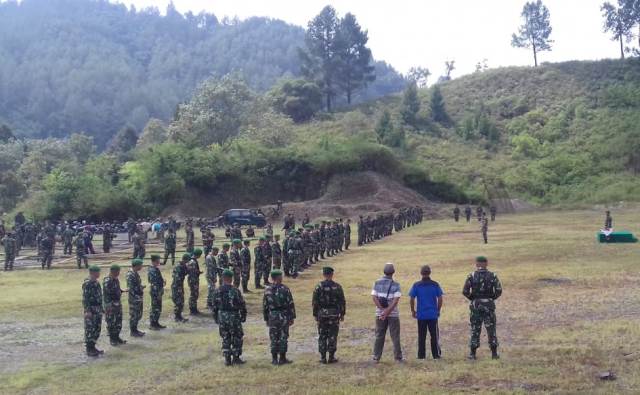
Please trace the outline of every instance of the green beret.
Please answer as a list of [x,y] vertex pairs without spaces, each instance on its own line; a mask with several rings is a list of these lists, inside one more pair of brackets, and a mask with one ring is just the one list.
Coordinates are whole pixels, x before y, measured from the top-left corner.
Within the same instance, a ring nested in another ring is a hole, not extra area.
[[250,245],[250,240],[246,239],[247,240],[243,240],[243,243],[246,245]]
[[222,275],[223,277],[232,278],[234,275],[233,271],[229,270],[230,269],[225,269],[222,273]]
[[477,258],[476,256],[476,262],[481,263],[487,263],[488,261],[486,257],[482,256],[478,256]]
[[193,255],[197,256],[201,256],[203,252],[202,249],[198,248],[196,248],[195,250],[194,248]]
[[98,272],[99,274],[100,270],[100,267],[96,265],[91,265],[89,268],[89,272]]
[[259,239],[261,241],[266,241],[266,238],[264,236],[260,236]]
[[326,266],[328,267],[323,267],[322,271],[324,275],[328,274],[332,274],[334,271],[335,270],[331,267],[330,267]]
[[120,271],[121,269],[119,265],[117,264],[113,264],[112,266],[111,264],[110,271],[115,272]]
[[221,246],[224,248],[229,248],[230,246],[230,244],[229,243],[225,243]]
[[132,266],[139,266],[143,264],[143,260],[139,258],[136,258],[132,260],[131,263]]
[[161,259],[161,256],[156,254],[152,254],[150,257],[152,261],[156,261]]
[[279,277],[283,275],[283,272],[281,270],[275,269],[270,272],[270,274],[272,278]]
[[185,253],[182,255],[182,259],[185,260],[190,260],[191,258],[191,254],[187,253]]
[[233,239],[232,243],[235,244],[240,244],[243,242],[239,239]]

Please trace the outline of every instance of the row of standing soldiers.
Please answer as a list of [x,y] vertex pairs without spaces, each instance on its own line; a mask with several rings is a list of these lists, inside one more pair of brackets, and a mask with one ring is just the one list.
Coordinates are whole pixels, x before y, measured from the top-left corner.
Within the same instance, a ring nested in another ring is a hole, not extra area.
[[[476,216],[478,221],[481,221],[483,216],[486,216],[486,212],[482,206],[477,206],[475,212],[476,210]],[[464,214],[467,222],[470,222],[472,215],[473,210],[472,210],[471,206],[467,205],[464,210]],[[462,210],[456,205],[453,210],[453,213],[455,222],[459,221]],[[492,204],[489,208],[492,223],[494,221],[495,221],[497,213],[497,207]]]
[[364,217],[361,215],[358,222],[358,245],[360,246],[383,238],[392,235],[393,231],[399,232],[405,228],[413,226],[422,222],[424,214],[422,208],[418,207],[401,208],[398,213],[378,214],[374,219],[370,216]]

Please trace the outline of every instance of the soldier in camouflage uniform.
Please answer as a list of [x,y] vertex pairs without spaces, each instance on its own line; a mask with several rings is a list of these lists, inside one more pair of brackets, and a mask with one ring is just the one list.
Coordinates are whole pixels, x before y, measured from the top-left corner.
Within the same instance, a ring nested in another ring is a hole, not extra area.
[[188,222],[185,230],[186,236],[186,251],[191,254],[194,250],[195,241],[195,237],[193,229],[191,224],[189,223]]
[[[318,342],[319,352],[321,356],[320,362],[324,364],[337,362],[335,355],[337,348],[337,339],[339,331],[339,323],[344,320],[346,313],[346,303],[342,287],[337,283],[333,281],[333,268],[324,266],[323,270],[324,280],[315,287],[312,300],[313,315],[318,325],[318,329],[319,337]],[[327,351],[330,355],[327,361]]]
[[[219,252],[218,259],[217,263],[218,263],[219,272],[220,272],[225,269],[229,269],[230,267],[229,255],[228,255],[230,247],[230,243],[224,243],[222,246],[222,251]],[[221,286],[223,282],[223,279],[221,275],[219,278],[219,285]]]
[[88,260],[86,254],[86,247],[81,233],[78,233],[74,242],[76,249],[76,257],[78,269],[82,268],[81,267],[81,263],[84,263],[85,268],[89,267],[88,266]]
[[471,334],[469,359],[476,360],[476,351],[479,346],[481,331],[483,323],[486,329],[493,359],[498,359],[498,341],[496,333],[496,325],[495,302],[502,294],[502,287],[497,275],[487,270],[488,260],[481,256],[476,258],[476,271],[470,274],[466,280],[463,289],[463,295],[470,300],[470,316]]
[[217,278],[218,274],[218,267],[216,259],[219,250],[217,247],[213,247],[210,253],[206,256],[205,261],[206,273],[206,277],[208,289],[207,300],[207,308],[212,312],[213,297],[216,287]]
[[222,349],[225,360],[225,365],[229,366],[233,364],[242,364],[245,362],[239,357],[242,355],[243,335],[242,323],[246,321],[247,312],[244,300],[240,290],[232,285],[233,271],[226,269],[222,272],[223,285],[216,289],[213,298],[212,311],[214,320],[219,326],[219,332],[222,339]]
[[282,247],[282,267],[285,276],[291,276],[291,258],[289,255],[289,245],[292,239],[292,234],[286,232]]
[[111,346],[118,346],[127,342],[120,338],[120,334],[122,327],[122,322],[123,316],[122,312],[121,295],[123,291],[120,286],[119,278],[120,272],[120,266],[116,264],[111,266],[109,275],[104,277],[103,284],[104,304],[105,318]]
[[6,271],[13,270],[13,266],[14,264],[17,247],[16,241],[11,232],[8,232],[1,240],[4,248],[5,260],[4,270]]
[[168,235],[165,239],[164,246],[164,258],[163,265],[167,264],[168,257],[171,256],[171,262],[173,266],[175,262],[176,240],[176,233],[170,229]]
[[262,266],[262,273],[265,286],[269,284],[269,274],[271,270],[272,266],[272,248],[270,242],[270,238],[267,236],[264,237],[265,240],[262,246],[262,253],[263,257]]
[[213,247],[213,243],[215,239],[215,237],[210,229],[207,228],[204,233],[202,238],[203,242],[204,253],[205,257],[208,256]]
[[483,213],[481,223],[481,232],[483,237],[484,243],[485,244],[489,243],[488,242],[488,220],[485,213]]
[[202,254],[202,250],[199,248],[195,248],[187,266],[187,281],[190,291],[189,304],[190,314],[195,316],[200,315],[200,313],[197,307],[197,304],[199,296],[199,278],[202,273],[199,266],[198,259]]
[[162,310],[162,300],[164,292],[165,281],[159,268],[161,256],[154,254],[151,257],[151,265],[148,270],[148,280],[150,287],[151,306],[150,311],[150,329],[154,330],[165,329],[166,327],[160,324],[159,321]]
[[83,295],[84,325],[84,337],[87,356],[96,357],[104,352],[96,348],[96,343],[100,335],[102,322],[103,306],[103,299],[102,290],[99,282],[100,270],[98,266],[92,265],[89,269],[89,277],[85,279],[82,287]]
[[471,217],[472,213],[472,210],[470,206],[468,205],[467,205],[464,210],[465,218],[466,218],[466,222],[470,222]]
[[313,242],[311,238],[310,230],[311,226],[310,225],[306,225],[301,235],[302,239],[302,250],[303,254],[301,268],[300,272],[309,267],[313,262]]
[[261,289],[265,288],[261,284],[261,279],[263,278],[264,262],[265,258],[263,253],[264,251],[264,245],[267,240],[263,237],[259,237],[259,243],[254,249],[254,283],[256,289]]
[[272,355],[272,364],[277,365],[282,365],[292,362],[286,358],[288,345],[289,327],[293,325],[296,315],[293,298],[289,288],[282,284],[282,272],[279,270],[272,270],[271,275],[273,283],[266,287],[263,300],[263,317],[269,328],[270,341],[271,343],[270,348]]
[[351,243],[351,220],[347,219],[346,223],[344,226],[344,250],[348,250]]
[[134,337],[142,337],[145,333],[138,330],[138,323],[142,317],[143,313],[143,289],[146,287],[142,284],[139,272],[143,266],[143,261],[139,258],[133,259],[131,264],[132,266],[126,276],[128,292],[129,312],[130,335]]
[[62,233],[63,247],[63,254],[66,255],[71,255],[72,253],[73,238],[75,234],[73,230],[70,225],[67,225]]
[[242,258],[240,252],[241,247],[242,249],[242,241],[238,239],[234,239],[232,242],[232,246],[229,255],[230,268],[234,274],[233,281],[233,285],[237,288],[239,288],[241,283],[242,265]]
[[459,220],[460,214],[461,211],[457,204],[453,210],[454,220],[456,222],[460,221]]
[[299,272],[303,257],[303,249],[302,244],[303,242],[301,237],[300,232],[295,232],[294,235],[290,241],[288,246],[289,250],[289,255],[291,262],[291,274],[293,278],[297,278]]
[[103,230],[102,238],[103,250],[104,253],[109,253],[113,243],[113,239],[115,235],[112,230],[110,225],[106,224]]
[[273,268],[277,269],[281,269],[282,263],[282,250],[281,246],[279,242],[280,239],[280,235],[276,235],[275,234],[273,243],[271,245],[272,250]]
[[184,306],[184,280],[187,275],[187,264],[191,258],[191,254],[185,253],[178,265],[174,267],[172,274],[172,300],[174,304],[174,320],[177,322],[186,322],[189,320],[182,317],[182,313]]
[[250,240],[243,240],[243,247],[240,252],[242,266],[241,264],[241,275],[242,289],[244,293],[251,293],[248,288],[248,283],[250,279],[251,263]]
[[52,238],[45,234],[42,238],[40,242],[41,263],[42,269],[50,269],[53,257],[54,241]]

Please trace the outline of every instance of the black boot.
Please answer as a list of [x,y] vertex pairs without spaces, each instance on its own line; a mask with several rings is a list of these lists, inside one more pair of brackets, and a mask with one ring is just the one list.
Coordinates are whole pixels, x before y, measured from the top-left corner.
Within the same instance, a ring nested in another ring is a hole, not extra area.
[[277,353],[273,352],[272,355],[272,365],[276,365],[280,364],[278,362],[278,357]]
[[111,346],[119,346],[121,344],[118,340],[118,339],[117,335],[111,335],[110,338],[110,342]]
[[493,359],[495,360],[500,358],[498,353],[497,350],[497,346],[491,346],[492,358]]
[[280,353],[279,365],[283,365],[292,363],[293,361],[287,359],[286,357],[286,353]]
[[335,358],[335,355],[332,351],[330,354],[329,352],[329,356],[328,363],[331,364],[339,362],[337,361],[339,360]]
[[93,343],[87,343],[86,346],[86,352],[87,356],[93,357],[97,357],[100,355],[95,346]]
[[137,327],[131,327],[130,333],[132,337],[142,337],[146,334],[145,333],[138,330]]
[[244,293],[251,293],[251,291],[249,291],[248,286],[248,281],[243,281],[242,284],[242,289]]
[[235,356],[234,355],[232,363],[235,365],[241,365],[245,363],[246,362],[242,360],[239,355]]
[[166,326],[162,325],[158,322],[156,320],[155,324],[155,328],[160,330],[162,329],[166,329]]
[[326,353],[321,353],[321,357],[319,361],[322,364],[327,364]]
[[127,342],[119,337],[120,336],[117,336],[116,341],[120,344],[126,344]]
[[475,347],[471,347],[470,349],[470,353],[467,358],[470,360],[476,360],[476,352],[477,348]]
[[225,355],[225,366],[231,366],[232,364],[232,362],[231,355]]

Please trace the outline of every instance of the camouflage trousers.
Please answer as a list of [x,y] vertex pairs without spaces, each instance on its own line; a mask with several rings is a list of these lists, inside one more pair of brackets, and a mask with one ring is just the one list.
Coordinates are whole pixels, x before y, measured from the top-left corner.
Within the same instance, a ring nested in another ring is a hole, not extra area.
[[111,248],[111,242],[103,242],[103,252],[105,253],[109,253]]
[[288,321],[283,323],[273,324],[269,326],[270,347],[271,353],[286,353],[288,348],[289,328]]
[[351,243],[351,237],[349,236],[345,236],[344,243],[344,247],[345,249],[349,249],[349,247]]
[[289,258],[291,262],[291,274],[294,275],[298,273],[299,272],[303,257],[301,252],[299,251],[293,251],[289,253]]
[[328,320],[319,319],[318,324],[318,332],[319,336],[318,341],[318,347],[320,354],[324,354],[328,352],[331,354],[336,352],[337,348],[337,341],[339,330],[339,321],[334,319]]
[[164,259],[163,264],[164,265],[166,264],[169,257],[170,255],[171,257],[171,264],[174,265],[175,263],[175,249],[173,250],[167,250],[165,249]]
[[238,288],[240,286],[242,277],[242,268],[239,266],[234,266],[236,267],[232,267],[233,275],[233,283],[234,287]]
[[108,333],[110,337],[119,337],[122,327],[123,314],[122,313],[122,306],[119,302],[116,304],[112,304],[107,306],[105,310],[105,319]]
[[490,305],[485,305],[477,303],[474,305],[473,301],[470,307],[470,319],[471,333],[470,348],[478,348],[480,344],[480,337],[483,323],[487,332],[489,345],[497,347],[498,345],[498,341],[496,333],[496,321],[495,308]]
[[141,319],[143,315],[143,301],[133,301],[129,300],[129,324],[131,330],[137,329],[138,324]]
[[88,260],[86,254],[83,253],[79,254],[77,252],[76,256],[77,266],[79,270],[81,268],[81,264],[84,263],[85,268],[88,268]]
[[194,242],[192,241],[187,244],[186,251],[188,253],[193,253],[194,249]]
[[46,267],[50,269],[53,257],[53,256],[50,250],[45,252],[44,251],[41,260],[41,265],[43,269],[46,265]]
[[307,265],[312,263],[313,261],[312,248],[311,246],[305,246],[303,250],[303,254],[302,265]]
[[133,254],[133,258],[136,258],[143,259],[146,253],[146,251],[145,247],[135,246],[134,249]]
[[487,231],[483,230],[482,233],[483,239],[485,244],[489,243],[488,242],[488,236]]
[[184,290],[181,286],[180,288],[172,288],[172,300],[174,304],[174,312],[175,316],[181,316],[184,306]]
[[13,254],[6,254],[5,257],[5,267],[4,265],[5,270],[12,270],[13,268],[14,263],[15,259],[15,255]]
[[243,339],[243,330],[241,321],[238,313],[224,312],[221,311],[219,318],[219,331],[222,341],[222,351],[224,356],[238,356],[242,355]]
[[72,253],[72,242],[70,241],[66,241],[64,242],[63,253],[65,255],[71,255]]
[[162,299],[163,293],[154,294],[156,293],[151,293],[150,322],[151,323],[158,323],[159,321],[162,310]]
[[254,282],[256,287],[260,286],[261,278],[265,277],[269,278],[267,272],[266,274],[264,268],[265,266],[263,262],[255,259],[254,264]]
[[250,272],[251,270],[250,263],[248,264],[243,263],[241,270],[241,279],[243,286],[243,287],[247,286],[250,279]]
[[282,265],[282,258],[278,256],[274,256],[273,259],[273,268],[277,269],[281,269]]
[[207,297],[207,307],[211,312],[212,308],[214,299],[214,295],[216,287],[216,279],[214,278],[208,280],[207,289],[208,290]]
[[190,292],[189,301],[189,308],[191,312],[193,312],[197,310],[197,304],[199,296],[199,281],[195,280],[197,281],[189,281],[188,284]]
[[94,345],[97,341],[99,337],[101,332],[102,318],[102,312],[90,311],[90,315],[88,318],[86,315],[87,311],[85,311],[84,326],[84,336],[85,344],[90,345]]
[[269,259],[265,259],[263,263],[262,270],[262,275],[265,283],[268,282],[269,277],[272,267],[272,261],[270,257]]

